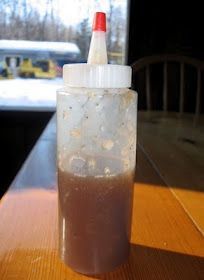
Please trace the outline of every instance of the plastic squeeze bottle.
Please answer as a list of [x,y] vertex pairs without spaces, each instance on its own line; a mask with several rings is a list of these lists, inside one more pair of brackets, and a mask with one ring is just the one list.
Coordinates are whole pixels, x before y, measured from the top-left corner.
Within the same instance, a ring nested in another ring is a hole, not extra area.
[[60,258],[70,267],[74,270],[86,274],[97,274],[113,270],[127,259],[129,253],[134,179],[135,170],[137,94],[129,88],[131,84],[131,70],[130,66],[112,65],[107,64],[107,55],[105,41],[106,22],[104,13],[96,13],[93,27],[93,31],[88,60],[88,64],[74,64],[64,65],[63,72],[64,88],[58,91],[57,102],[57,154],[59,205],[59,250]]

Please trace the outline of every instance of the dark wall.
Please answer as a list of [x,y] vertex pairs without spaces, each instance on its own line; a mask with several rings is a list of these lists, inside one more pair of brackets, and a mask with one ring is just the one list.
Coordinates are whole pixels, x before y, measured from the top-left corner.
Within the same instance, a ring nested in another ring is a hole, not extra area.
[[1,166],[0,175],[0,198],[9,186],[17,173],[37,140],[51,117],[53,113],[49,112],[36,112],[4,111],[0,111],[0,128],[1,132],[0,141],[0,162]]
[[[161,1],[143,0],[130,0],[130,21],[129,30],[128,63],[130,65],[140,58],[153,55],[162,54],[178,54],[195,58],[202,61],[204,60],[204,38],[203,33],[204,23],[203,9],[200,1],[166,0]],[[151,96],[152,110],[163,110],[163,64],[159,65],[151,65],[150,70]],[[168,111],[179,111],[179,91],[180,79],[179,64],[168,63],[168,101]],[[197,78],[195,68],[185,65],[185,89],[184,112],[195,113]],[[133,76],[133,89],[137,90],[139,94],[139,110],[146,110],[146,91],[145,72],[141,71]],[[204,112],[204,107],[203,103],[204,97],[204,71],[202,71],[201,80],[201,112]]]
[[203,15],[203,9],[201,6],[201,1],[165,0],[161,1],[143,0],[130,0],[130,17],[129,40],[129,49],[128,64],[132,64],[137,59],[145,56],[164,53],[176,53],[185,55],[204,60],[204,56]]

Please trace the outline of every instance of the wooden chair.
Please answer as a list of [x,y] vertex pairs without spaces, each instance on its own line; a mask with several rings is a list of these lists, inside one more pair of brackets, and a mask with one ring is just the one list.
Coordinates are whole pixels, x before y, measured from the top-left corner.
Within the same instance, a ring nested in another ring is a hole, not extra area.
[[196,98],[195,115],[199,115],[201,110],[200,106],[201,98],[201,72],[204,66],[203,62],[192,58],[178,55],[168,54],[170,55],[159,55],[142,58],[137,61],[132,65],[133,71],[133,79],[137,75],[140,70],[145,70],[145,77],[146,99],[146,106],[147,110],[152,110],[151,95],[150,71],[151,65],[161,63],[163,64],[163,102],[162,106],[164,111],[168,111],[168,63],[175,62],[179,64],[180,70],[180,83],[179,106],[179,112],[182,113],[184,112],[184,98],[185,98],[184,94],[185,86],[184,88],[185,80],[185,66],[188,65],[192,66],[196,69],[197,75],[197,83]]

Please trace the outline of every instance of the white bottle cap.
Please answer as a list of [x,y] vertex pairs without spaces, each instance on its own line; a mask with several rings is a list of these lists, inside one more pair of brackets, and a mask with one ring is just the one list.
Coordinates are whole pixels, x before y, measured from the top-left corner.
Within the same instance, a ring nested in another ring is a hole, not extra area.
[[130,66],[117,65],[107,64],[67,64],[63,66],[63,79],[65,86],[72,87],[100,88],[128,88],[131,86],[131,82],[132,70]]

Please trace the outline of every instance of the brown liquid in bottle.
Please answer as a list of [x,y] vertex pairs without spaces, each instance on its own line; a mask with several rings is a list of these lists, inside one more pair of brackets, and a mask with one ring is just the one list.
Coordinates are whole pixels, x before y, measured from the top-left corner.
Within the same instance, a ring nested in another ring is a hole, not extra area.
[[59,170],[58,174],[59,194],[59,246],[61,259],[68,265],[76,271],[86,274],[96,274],[109,271],[119,265],[127,259],[129,252],[129,244],[131,225],[131,221],[134,179],[133,172],[130,172],[108,177],[96,177],[92,176],[82,177]]

